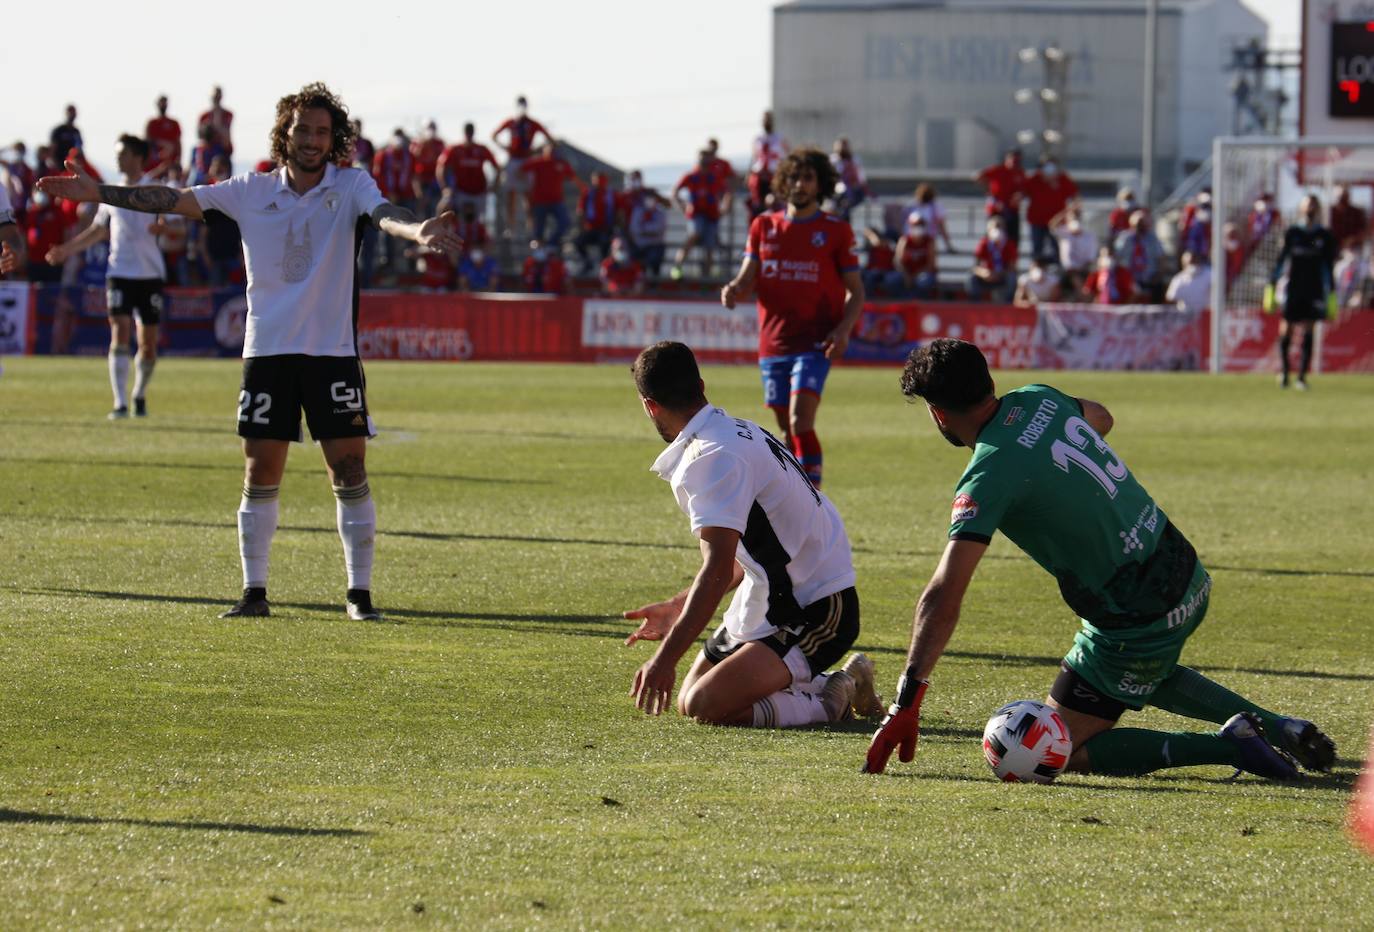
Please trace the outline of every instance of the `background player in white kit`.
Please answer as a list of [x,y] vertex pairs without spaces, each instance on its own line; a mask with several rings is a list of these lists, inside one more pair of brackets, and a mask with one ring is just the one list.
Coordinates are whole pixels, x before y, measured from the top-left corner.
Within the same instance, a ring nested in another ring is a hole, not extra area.
[[[164,304],[165,262],[157,241],[158,223],[139,211],[101,204],[91,225],[74,238],[49,250],[45,258],[50,265],[61,266],[71,257],[98,243],[108,240],[111,244],[107,272],[107,311],[110,323],[109,376],[115,404],[108,417],[118,420],[129,416],[128,391],[130,320],[136,321],[138,351],[135,360],[136,375],[133,389],[134,415],[146,416],[146,389],[155,367],[160,318]],[[117,166],[127,185],[148,185],[152,179],[144,173],[149,150],[147,141],[127,133],[119,138],[116,148]]]
[[690,587],[672,598],[623,613],[642,622],[626,641],[663,640],[656,652],[636,673],[631,691],[640,709],[656,716],[668,707],[679,661],[709,623],[726,591],[737,589],[722,624],[707,641],[682,684],[677,703],[680,714],[708,724],[780,727],[810,724],[881,712],[881,703],[873,693],[873,664],[858,653],[839,672],[825,673],[853,644],[859,632],[859,606],[849,542],[841,519],[831,502],[813,487],[791,452],[763,428],[709,405],[693,352],[681,343],[664,341],[642,351],[632,369],[644,409],[668,445],[651,469],[668,482],[700,541],[702,565]]
[[368,172],[339,166],[352,150],[355,130],[341,101],[318,82],[278,101],[270,154],[283,167],[272,173],[239,175],[217,185],[178,190],[159,186],[127,187],[100,185],[69,161],[67,167],[75,176],[43,178],[39,188],[74,201],[94,201],[154,213],[172,212],[199,221],[220,212],[239,223],[248,277],[248,308],[238,420],[246,461],[244,492],[237,517],[245,587],[242,598],[221,617],[268,615],[267,584],[269,548],[278,520],[277,495],[291,440],[300,440],[302,407],[313,437],[320,443],[337,502],[338,525],[348,576],[346,611],[354,620],[379,620],[369,595],[376,518],[365,471],[366,439],[374,434],[365,399],[363,373],[356,346],[357,287],[354,268],[359,238],[366,222],[428,248],[456,252],[461,244],[447,217],[418,222],[410,212],[385,201]]

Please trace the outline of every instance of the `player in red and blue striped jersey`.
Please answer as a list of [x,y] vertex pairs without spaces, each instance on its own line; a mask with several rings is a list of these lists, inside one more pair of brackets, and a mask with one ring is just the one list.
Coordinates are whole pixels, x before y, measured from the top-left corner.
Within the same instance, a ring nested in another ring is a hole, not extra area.
[[795,151],[784,158],[773,179],[774,194],[787,205],[785,209],[761,214],[751,223],[747,251],[738,275],[722,288],[721,301],[729,309],[752,292],[757,293],[760,337],[760,365],[766,405],[772,408],[782,431],[814,484],[819,486],[822,472],[822,449],[815,432],[815,420],[831,361],[842,357],[865,300],[853,230],[845,221],[819,210],[822,199],[832,196],[838,176],[826,154],[811,148]]

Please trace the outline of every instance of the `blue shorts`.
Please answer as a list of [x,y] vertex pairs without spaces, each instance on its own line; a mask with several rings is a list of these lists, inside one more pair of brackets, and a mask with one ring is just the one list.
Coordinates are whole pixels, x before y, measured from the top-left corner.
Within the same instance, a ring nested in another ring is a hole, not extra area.
[[805,392],[820,396],[830,369],[830,362],[821,351],[760,358],[759,363],[764,392],[764,403],[768,406],[787,406],[790,395]]
[[691,218],[691,224],[699,245],[707,249],[714,249],[718,244],[718,231],[719,221],[710,219],[699,215]]

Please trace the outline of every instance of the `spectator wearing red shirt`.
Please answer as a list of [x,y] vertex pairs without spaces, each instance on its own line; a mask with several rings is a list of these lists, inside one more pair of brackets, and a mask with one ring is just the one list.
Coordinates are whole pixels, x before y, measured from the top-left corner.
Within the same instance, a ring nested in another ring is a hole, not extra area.
[[1011,301],[1016,282],[1017,244],[1007,235],[1005,221],[1000,214],[989,218],[985,235],[978,243],[974,251],[975,263],[971,271],[968,286],[970,298],[975,301],[992,300],[1007,303]]
[[1223,227],[1223,242],[1225,253],[1225,267],[1227,288],[1238,277],[1242,270],[1246,259],[1245,245],[1240,233],[1238,225],[1234,223],[1226,223]]
[[489,237],[487,229],[478,216],[476,206],[472,203],[467,201],[462,207],[455,225],[455,231],[462,241],[464,254],[476,249],[485,249],[489,242]]
[[1349,190],[1345,185],[1336,187],[1330,210],[1329,228],[1339,247],[1360,251],[1368,234],[1368,223],[1365,211],[1351,202]]
[[33,282],[50,283],[61,281],[61,267],[49,265],[45,258],[50,250],[64,242],[71,225],[69,218],[47,193],[40,190],[35,192],[31,201],[26,228],[28,259],[28,279]]
[[758,300],[760,368],[766,405],[770,407],[808,477],[819,488],[822,472],[822,448],[815,432],[815,420],[831,362],[842,358],[863,307],[864,295],[852,225],[822,211],[819,204],[833,195],[838,177],[825,152],[809,147],[786,155],[774,176],[774,193],[787,209],[763,213],[751,222],[744,261],[735,277],[721,289],[721,302],[732,309],[737,299],[755,290]]
[[712,157],[708,148],[698,152],[698,163],[695,170],[684,175],[673,189],[673,197],[688,219],[691,229],[677,255],[672,276],[679,279],[682,275],[682,268],[693,246],[700,246],[703,254],[701,265],[703,277],[711,277],[713,253],[718,244],[718,226],[727,192],[719,177],[710,167]]
[[625,241],[617,237],[612,242],[610,254],[600,264],[600,276],[602,295],[623,297],[640,295],[644,288],[644,270],[632,256]]
[[1026,219],[1031,235],[1031,257],[1039,259],[1047,265],[1057,264],[1059,259],[1058,243],[1050,229],[1053,220],[1068,207],[1069,203],[1078,197],[1079,188],[1069,175],[1064,172],[1056,159],[1049,157],[1043,159],[1038,170],[1026,179],[1024,190],[1027,202]]
[[582,264],[580,274],[588,274],[593,266],[588,254],[589,247],[595,247],[601,260],[609,256],[614,233],[617,213],[617,195],[609,186],[609,180],[603,172],[594,171],[591,176],[591,185],[581,192],[577,207],[577,216],[580,228],[574,243]]
[[475,126],[470,121],[463,126],[464,141],[448,147],[441,156],[437,165],[437,177],[442,189],[442,198],[448,208],[461,213],[463,207],[471,203],[479,216],[485,213],[489,182],[485,169],[488,163],[498,175],[500,168],[489,148],[475,142]]
[[[719,140],[713,137],[707,140],[706,150],[711,154],[707,168],[718,180],[727,193],[732,193],[735,173],[730,163],[719,156]],[[727,204],[724,210],[730,209]]]
[[781,161],[788,153],[789,147],[787,141],[775,131],[773,113],[767,110],[762,117],[762,132],[753,140],[750,172],[747,179],[748,201],[751,219],[774,206],[774,195],[772,188],[772,179]]
[[445,151],[445,144],[438,133],[436,121],[431,120],[426,126],[422,137],[411,142],[411,152],[414,162],[414,179],[415,195],[423,216],[433,216],[440,196],[440,186],[436,176],[438,161]]
[[[557,155],[554,142],[550,141],[544,145],[538,156],[524,160],[521,169],[529,179],[528,196],[536,240],[558,249],[571,223],[564,195],[566,182],[577,180],[575,171],[569,163]],[[551,220],[553,224],[553,233],[546,235],[546,230]]]
[[[409,141],[402,129],[398,127],[394,131],[389,144],[375,154],[372,167],[372,175],[383,197],[395,204],[409,210],[414,209],[414,160],[409,148]],[[387,266],[394,272],[398,269],[401,252],[400,241],[395,237],[385,237],[384,248]]]
[[233,113],[222,107],[222,90],[218,85],[212,89],[211,108],[200,115],[198,122],[198,127],[210,127],[213,133],[214,140],[223,150],[230,159],[232,166],[232,157],[233,149],[231,132]]
[[[528,212],[517,213],[517,196],[528,193],[531,178],[523,169],[523,164],[534,153],[536,140],[541,134],[547,142],[553,142],[552,137],[543,125],[528,116],[527,98],[522,95],[516,99],[516,115],[503,121],[493,133],[492,140],[507,152],[507,161],[502,173],[503,184],[507,191],[506,222],[512,228],[516,226],[518,217],[523,215],[532,224],[532,206]],[[500,139],[503,132],[507,135],[505,140]]]
[[888,287],[891,275],[895,269],[895,246],[875,227],[871,226],[866,228],[863,234],[866,246],[866,262],[861,276],[866,294],[870,296],[881,294],[889,295]]
[[530,254],[524,262],[522,278],[526,292],[533,293],[563,294],[566,289],[566,268],[559,252],[535,239],[530,245]]
[[1110,247],[1104,246],[1100,248],[1096,271],[1090,274],[1084,284],[1085,297],[1091,302],[1106,305],[1119,305],[1131,303],[1134,298],[1135,286],[1133,278],[1128,268],[1118,260],[1116,255]]
[[182,155],[182,131],[179,122],[167,115],[168,99],[166,95],[162,95],[157,98],[156,104],[158,115],[146,122],[145,135],[153,154],[149,162],[148,172],[161,174],[170,163],[180,163]]
[[934,295],[938,282],[938,273],[936,255],[936,242],[922,217],[914,214],[908,219],[908,229],[898,242],[894,259],[895,267],[887,282],[889,292],[895,296],[928,299]]
[[1019,245],[1020,210],[1026,182],[1026,176],[1022,166],[1021,150],[1013,148],[1006,152],[1001,163],[985,168],[976,175],[976,180],[983,185],[987,193],[986,213],[990,217],[1001,217],[1004,224],[1004,234],[1012,244]]
[[1114,241],[1118,235],[1130,229],[1131,223],[1130,219],[1132,214],[1139,209],[1134,193],[1130,188],[1123,187],[1118,192],[1116,199],[1117,206],[1110,212],[1108,220],[1109,233],[1107,239]]

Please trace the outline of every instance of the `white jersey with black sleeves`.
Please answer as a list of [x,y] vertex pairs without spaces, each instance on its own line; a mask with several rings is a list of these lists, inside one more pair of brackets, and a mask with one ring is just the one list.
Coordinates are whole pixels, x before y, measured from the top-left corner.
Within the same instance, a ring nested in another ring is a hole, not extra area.
[[758,640],[799,619],[801,608],[856,584],[850,546],[842,519],[829,499],[811,485],[802,467],[784,445],[757,424],[729,416],[725,411],[708,405],[700,410],[653,464],[652,471],[667,481],[696,535],[705,527],[726,527],[742,534],[737,559],[745,574],[724,616],[726,630],[738,640]]
[[[98,209],[93,222],[109,229],[110,244],[107,277],[142,280],[165,280],[166,274],[164,258],[156,237],[149,229],[157,219],[149,213],[102,203]],[[150,176],[145,175],[136,182],[137,187],[154,183]]]
[[322,356],[356,356],[354,286],[357,223],[385,201],[368,172],[329,164],[320,183],[301,196],[290,189],[284,167],[272,173],[245,173],[218,184],[190,189],[203,210],[218,210],[239,223],[247,274],[247,318],[243,357],[291,354]]

